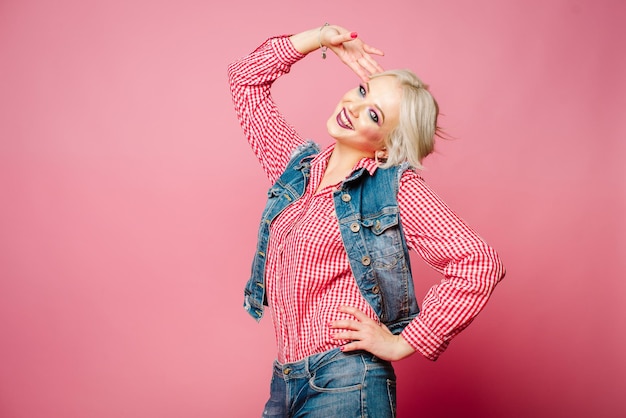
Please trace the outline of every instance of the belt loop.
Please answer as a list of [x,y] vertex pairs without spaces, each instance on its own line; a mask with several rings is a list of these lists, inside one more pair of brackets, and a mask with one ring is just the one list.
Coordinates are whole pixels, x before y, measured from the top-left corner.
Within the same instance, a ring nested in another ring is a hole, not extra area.
[[304,358],[304,367],[307,377],[309,377],[311,376],[310,369],[310,360],[311,356],[308,356]]

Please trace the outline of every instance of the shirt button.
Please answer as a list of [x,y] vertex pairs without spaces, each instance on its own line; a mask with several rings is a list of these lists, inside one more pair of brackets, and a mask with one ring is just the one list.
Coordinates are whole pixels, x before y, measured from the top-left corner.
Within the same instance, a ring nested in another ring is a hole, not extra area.
[[378,294],[380,291],[379,287],[380,286],[376,285],[372,288],[372,292],[375,294]]
[[358,232],[360,229],[359,223],[355,222],[350,225],[351,232]]
[[363,256],[361,262],[362,260],[362,264],[366,266],[370,265],[371,261],[370,257],[368,256]]
[[342,201],[347,202],[349,202],[351,200],[351,196],[348,194],[346,193],[341,196]]

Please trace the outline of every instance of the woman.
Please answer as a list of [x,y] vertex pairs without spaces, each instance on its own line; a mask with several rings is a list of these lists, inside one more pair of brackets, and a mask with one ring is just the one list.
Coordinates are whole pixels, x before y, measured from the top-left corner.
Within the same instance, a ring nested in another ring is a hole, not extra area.
[[[416,352],[435,361],[456,334],[466,327],[484,306],[498,281],[505,275],[499,256],[434,194],[415,171],[433,149],[439,108],[423,83],[408,70],[384,72],[372,55],[382,55],[381,51],[362,42],[355,33],[335,25],[326,25],[296,34],[269,38],[249,55],[229,65],[229,80],[236,112],[244,132],[271,183],[259,233],[259,242],[252,268],[252,275],[245,289],[245,308],[259,321],[267,304],[272,314],[278,349],[268,401],[262,416],[299,417],[395,417],[395,378],[392,363]],[[329,49],[356,73],[362,82],[343,96],[326,124],[334,143],[322,151],[314,143],[303,140],[277,109],[269,91],[273,82],[299,60],[321,47],[323,59]],[[420,312],[415,298],[407,250],[416,250],[425,261],[445,277],[427,293]]]

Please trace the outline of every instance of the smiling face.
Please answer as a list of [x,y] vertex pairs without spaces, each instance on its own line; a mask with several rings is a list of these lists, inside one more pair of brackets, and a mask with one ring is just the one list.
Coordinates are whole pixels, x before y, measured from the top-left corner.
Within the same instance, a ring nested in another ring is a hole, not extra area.
[[382,76],[373,79],[347,92],[339,102],[334,112],[327,121],[327,128],[329,133],[337,142],[337,146],[347,147],[364,157],[374,157],[375,151],[383,149],[386,139],[397,125],[399,120],[400,106],[402,91],[400,85],[394,76]]

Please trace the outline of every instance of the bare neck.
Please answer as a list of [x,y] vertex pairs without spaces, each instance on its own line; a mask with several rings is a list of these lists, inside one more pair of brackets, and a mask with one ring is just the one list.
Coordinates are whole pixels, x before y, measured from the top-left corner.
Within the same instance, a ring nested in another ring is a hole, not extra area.
[[367,157],[363,152],[356,152],[350,149],[346,149],[337,144],[329,158],[325,171],[319,186],[317,189],[318,191],[324,188],[338,183],[342,181],[351,174],[354,167],[362,158]]

